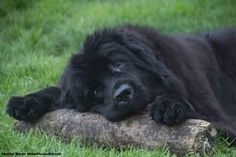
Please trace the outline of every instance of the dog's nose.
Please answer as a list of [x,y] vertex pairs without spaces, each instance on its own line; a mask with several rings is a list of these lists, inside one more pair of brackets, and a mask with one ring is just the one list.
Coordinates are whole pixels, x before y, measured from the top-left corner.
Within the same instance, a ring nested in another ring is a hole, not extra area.
[[126,103],[130,101],[132,99],[133,95],[131,86],[127,84],[123,84],[121,85],[116,89],[115,90],[113,94],[113,98],[116,102],[121,103]]

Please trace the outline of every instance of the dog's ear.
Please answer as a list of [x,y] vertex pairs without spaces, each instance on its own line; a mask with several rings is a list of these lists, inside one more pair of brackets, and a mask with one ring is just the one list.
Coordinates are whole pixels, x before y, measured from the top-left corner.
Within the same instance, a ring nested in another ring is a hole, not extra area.
[[165,77],[165,76],[169,74],[164,70],[166,69],[164,65],[160,61],[157,57],[156,55],[156,51],[155,47],[151,43],[145,36],[140,34],[136,32],[125,31],[123,30],[118,30],[113,36],[113,40],[115,41],[126,48],[127,49],[133,54],[136,60],[137,61],[144,66],[148,68],[148,67],[156,72],[159,76],[161,78]]
[[[80,112],[83,112],[88,110],[90,106],[86,106],[84,103],[84,96],[85,90],[81,82],[80,78],[81,73],[83,73],[80,65],[75,66],[72,62],[73,61],[75,61],[74,57],[79,57],[77,56],[73,56],[71,59],[71,60],[65,69],[60,81],[61,95],[60,100],[61,104],[65,106],[67,108],[71,108],[75,109]],[[76,71],[75,69],[76,67]]]
[[150,45],[146,39],[145,41],[145,37],[138,34],[134,32],[126,31],[116,31],[113,36],[113,40],[120,44],[133,53],[137,59],[145,63],[150,65],[150,62],[154,62],[151,60],[155,58],[155,53],[154,55],[153,49],[151,43]]
[[152,44],[151,43],[150,45],[151,41],[150,42],[143,36],[134,32],[130,32],[120,31],[115,35],[113,39],[121,45],[128,49],[135,57],[138,62],[140,67],[151,72],[155,73],[159,80],[157,81],[162,81],[165,86],[171,91],[178,93],[183,96],[186,97],[187,93],[185,88],[181,81],[165,66],[165,64],[160,61],[156,55],[156,50]]
[[62,104],[67,108],[71,108],[75,109],[80,112],[82,112],[86,110],[87,106],[83,106],[83,104],[78,100],[80,100],[79,97],[82,93],[81,92],[83,91],[78,88],[79,84],[78,82],[79,80],[75,78],[72,74],[68,74],[68,76],[67,77],[62,79],[61,82],[61,99],[60,97],[61,104]]
[[60,103],[67,108],[74,108],[75,105],[74,104],[73,100],[71,96],[70,90],[70,86],[71,72],[69,66],[70,65],[67,65],[60,79],[60,83],[59,83],[61,90]]

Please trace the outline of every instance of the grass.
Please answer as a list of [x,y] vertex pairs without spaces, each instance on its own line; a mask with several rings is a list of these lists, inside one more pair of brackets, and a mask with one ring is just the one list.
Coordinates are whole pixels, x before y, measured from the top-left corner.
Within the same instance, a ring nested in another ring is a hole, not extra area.
[[[129,23],[150,26],[160,30],[174,33],[179,32],[186,32],[186,33],[212,29],[222,27],[235,26],[236,22],[236,0],[183,0],[179,1],[175,0],[113,0],[72,0],[68,1],[64,0],[42,0],[38,1],[28,0],[1,0],[0,3],[0,153],[7,152],[59,152],[64,156],[120,156],[125,157],[132,156],[177,156],[174,154],[170,154],[168,149],[159,149],[151,151],[140,149],[136,149],[131,147],[125,150],[119,151],[112,148],[102,149],[95,146],[90,147],[80,146],[78,140],[74,140],[69,144],[62,143],[60,139],[49,137],[41,133],[35,133],[21,134],[12,130],[13,120],[5,114],[5,106],[10,96],[17,95],[24,95],[46,86],[56,84],[66,62],[71,55],[76,52],[86,35],[92,32],[96,29],[106,26],[113,26],[125,23]],[[236,149],[228,147],[226,142],[219,138],[216,144],[216,152],[215,156],[236,156]],[[199,154],[191,154],[187,156],[199,156]]]

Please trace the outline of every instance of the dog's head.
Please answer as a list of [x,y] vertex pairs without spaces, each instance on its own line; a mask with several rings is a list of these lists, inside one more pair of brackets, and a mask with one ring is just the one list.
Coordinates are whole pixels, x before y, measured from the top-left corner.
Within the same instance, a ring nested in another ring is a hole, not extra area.
[[165,82],[171,77],[169,72],[161,62],[159,62],[155,54],[153,47],[143,35],[135,31],[127,29],[106,29],[96,32],[87,38],[79,53],[73,56],[62,77],[63,95],[62,97],[65,102],[74,104],[76,109],[81,112],[86,111],[98,112],[105,116],[108,119],[112,121],[118,121],[124,119],[133,113],[139,112],[159,94],[170,91],[171,89],[165,86],[173,86],[170,88],[175,88],[175,85],[172,85],[170,81]]

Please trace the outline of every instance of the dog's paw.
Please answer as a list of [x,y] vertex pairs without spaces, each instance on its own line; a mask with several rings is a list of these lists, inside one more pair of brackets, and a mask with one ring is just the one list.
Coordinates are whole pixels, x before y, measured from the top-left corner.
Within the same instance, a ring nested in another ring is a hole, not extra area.
[[41,115],[40,102],[36,97],[32,96],[27,96],[25,97],[11,97],[7,105],[7,107],[6,112],[12,117],[18,120],[20,120],[28,122],[32,122],[38,119]]
[[165,99],[158,102],[158,101],[153,104],[152,105],[150,109],[150,115],[153,120],[159,123],[161,123],[166,124],[171,126],[182,123],[183,122],[188,119],[191,111],[190,107],[183,101],[178,99],[168,98],[169,99]]

